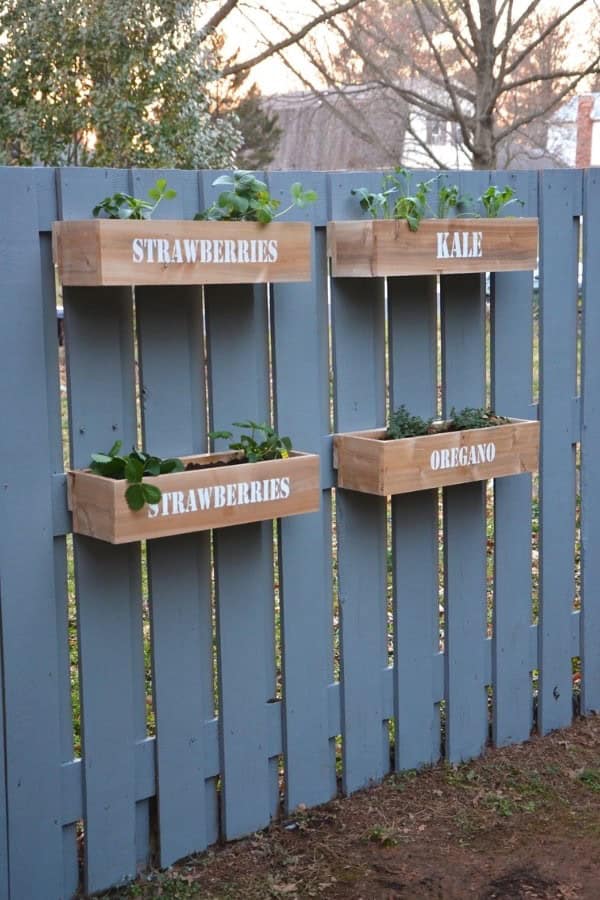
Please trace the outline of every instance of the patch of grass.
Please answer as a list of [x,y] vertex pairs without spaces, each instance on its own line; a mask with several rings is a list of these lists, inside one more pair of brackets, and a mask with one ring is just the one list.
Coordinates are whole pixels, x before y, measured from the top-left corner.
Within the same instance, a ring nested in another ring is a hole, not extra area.
[[398,845],[398,840],[393,830],[383,826],[375,825],[365,833],[365,839],[370,842],[378,844],[383,847],[389,847]]
[[585,769],[579,776],[579,781],[592,791],[596,792],[600,792],[600,769],[589,768],[591,769]]

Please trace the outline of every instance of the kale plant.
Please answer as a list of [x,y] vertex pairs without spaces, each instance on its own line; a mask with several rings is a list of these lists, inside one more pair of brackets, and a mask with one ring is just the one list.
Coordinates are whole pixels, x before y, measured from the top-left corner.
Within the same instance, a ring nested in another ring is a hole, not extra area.
[[[248,420],[244,421],[231,423],[236,427],[250,430],[250,434],[241,433],[239,440],[229,443],[230,450],[240,451],[248,462],[255,462],[278,459],[287,458],[292,449],[292,443],[289,437],[282,437],[270,426]],[[214,431],[209,434],[210,439],[219,439],[231,440],[234,435],[229,431]]]
[[361,208],[369,213],[373,218],[396,219],[406,220],[411,231],[416,231],[429,209],[428,198],[432,183],[437,180],[437,176],[427,181],[417,183],[414,190],[411,190],[411,174],[405,169],[401,167],[396,167],[393,173],[383,176],[381,192],[376,193],[370,192],[364,187],[352,189],[351,194],[359,198]]
[[472,215],[472,197],[460,194],[459,189],[457,185],[441,185],[438,192],[438,200],[437,217],[442,218],[459,217],[468,215]]
[[266,224],[282,216],[295,206],[302,208],[317,200],[317,193],[312,190],[305,191],[299,182],[294,183],[290,189],[291,204],[280,211],[281,201],[272,197],[266,184],[249,172],[239,171],[229,175],[220,176],[213,182],[213,186],[222,185],[227,188],[210,207],[194,216],[196,220],[224,221],[254,221]]
[[166,179],[158,179],[155,184],[148,192],[151,202],[137,198],[125,193],[118,192],[106,198],[96,205],[93,210],[94,218],[103,214],[103,218],[116,219],[128,219],[139,220],[150,219],[158,204],[164,199],[173,199],[176,195],[176,191],[168,188]]
[[135,511],[142,509],[145,503],[155,504],[161,501],[162,493],[159,488],[143,481],[144,476],[154,476],[184,471],[184,466],[181,460],[176,458],[162,459],[145,453],[133,448],[131,453],[124,456],[119,454],[122,445],[122,441],[116,441],[107,454],[99,453],[92,454],[90,466],[91,471],[101,476],[128,481],[128,486],[125,492],[125,498],[130,508]]
[[[404,168],[397,167],[393,174],[383,175],[382,186],[380,192],[371,192],[366,187],[353,188],[350,193],[359,199],[360,207],[373,218],[394,219],[406,220],[411,231],[417,231],[422,220],[427,214],[439,218],[475,216],[472,197],[460,194],[458,185],[440,185],[437,196],[437,208],[433,209],[428,201],[432,186],[441,176],[436,176],[430,180],[418,182],[413,190],[411,186],[412,175]],[[501,189],[491,185],[478,199],[483,205],[487,218],[497,218],[501,210],[512,204],[524,205],[523,201],[517,198],[513,188],[509,186]]]
[[508,185],[501,189],[492,185],[479,198],[484,208],[488,218],[497,218],[501,210],[513,204],[518,204],[524,207],[524,202],[516,197],[514,189]]

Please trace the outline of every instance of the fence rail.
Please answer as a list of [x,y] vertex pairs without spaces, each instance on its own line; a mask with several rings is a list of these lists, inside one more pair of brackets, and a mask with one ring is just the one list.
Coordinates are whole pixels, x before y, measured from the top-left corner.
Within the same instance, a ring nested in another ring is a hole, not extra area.
[[[50,228],[54,220],[86,218],[99,199],[118,190],[143,195],[161,174],[178,193],[159,216],[188,219],[214,198],[214,172],[3,168],[0,173],[5,212],[0,228],[3,388],[0,392],[0,900],[57,900],[123,883],[153,861],[165,866],[222,838],[231,839],[264,827],[281,812],[318,804],[401,770],[445,759],[456,762],[481,753],[490,741],[501,746],[569,724],[574,712],[600,709],[600,599],[597,589],[600,470],[600,345],[599,171],[459,173],[460,188],[474,197],[490,184],[511,184],[525,201],[524,215],[540,217],[539,294],[530,272],[494,274],[487,295],[483,275],[328,279],[325,226],[328,220],[358,218],[353,186],[379,187],[379,173],[270,173],[272,194],[283,197],[297,178],[318,191],[319,203],[294,215],[313,224],[312,280],[308,283],[124,288],[64,287],[65,347],[58,347]],[[321,454],[322,503],[319,512],[278,520],[118,546],[71,533],[64,460],[79,468],[118,438],[165,456],[205,452],[208,431],[244,418],[273,422],[300,449]],[[541,419],[540,477],[518,476],[384,498],[335,489],[331,433],[381,426],[391,403],[424,416],[489,402],[504,416]]]

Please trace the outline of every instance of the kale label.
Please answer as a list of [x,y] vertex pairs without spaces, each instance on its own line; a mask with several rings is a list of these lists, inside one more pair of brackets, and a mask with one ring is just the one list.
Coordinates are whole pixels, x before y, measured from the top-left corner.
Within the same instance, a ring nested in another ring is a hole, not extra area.
[[467,232],[469,231],[457,232],[442,231],[437,233],[437,259],[460,258],[481,258],[483,255],[482,240],[483,235],[481,231]]

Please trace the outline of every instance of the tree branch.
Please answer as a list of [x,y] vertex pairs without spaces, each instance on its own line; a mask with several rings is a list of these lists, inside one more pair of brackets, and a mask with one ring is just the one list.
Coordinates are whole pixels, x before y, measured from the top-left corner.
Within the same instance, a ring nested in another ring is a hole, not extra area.
[[223,77],[236,75],[255,66],[259,63],[298,42],[317,26],[367,1],[365,0],[349,0],[345,3],[314,18],[303,27],[283,40],[274,44],[270,43],[266,49],[252,58],[226,68],[219,74]]
[[571,93],[580,81],[589,73],[583,72],[559,93],[554,96],[551,102],[541,109],[538,107],[529,114],[511,122],[512,123],[496,133],[494,137],[494,144],[496,145],[510,134],[530,123],[557,109],[560,105],[563,99]]
[[206,35],[215,30],[229,14],[234,9],[238,6],[239,0],[226,0],[222,7],[216,11],[206,24],[201,28],[201,32]]
[[455,119],[461,128],[464,143],[469,147],[470,139],[464,116],[456,95],[454,87],[440,53],[434,43],[430,34],[426,29],[421,10],[419,6],[419,0],[411,0],[412,5],[421,26],[427,42],[434,56],[443,80],[445,89],[450,98]]
[[[534,49],[546,40],[549,35],[556,30],[563,21],[576,9],[589,0],[577,0],[569,9],[550,21],[537,37],[522,49],[511,63],[505,68],[504,73],[505,77],[511,74],[527,57],[531,55]],[[538,5],[534,3],[532,6]],[[513,28],[513,35],[515,31]]]
[[557,70],[547,73],[537,73],[504,85],[498,92],[498,96],[513,90],[530,84],[567,78],[576,79],[578,83],[585,75],[596,73],[600,71],[600,54],[584,71],[562,70]]

